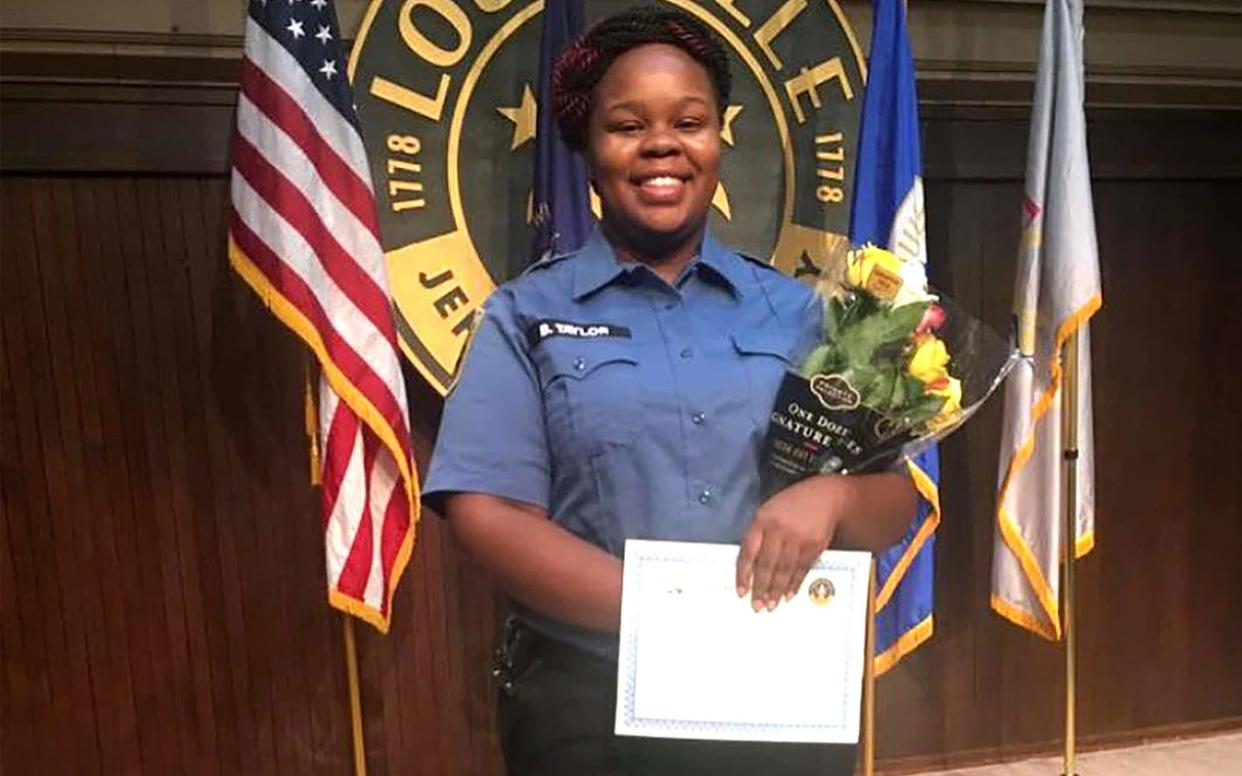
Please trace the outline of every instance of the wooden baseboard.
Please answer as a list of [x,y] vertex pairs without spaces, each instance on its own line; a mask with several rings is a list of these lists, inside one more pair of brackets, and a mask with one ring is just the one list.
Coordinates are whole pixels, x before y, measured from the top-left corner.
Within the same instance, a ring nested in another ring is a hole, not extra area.
[[[877,763],[877,772],[883,776],[896,776],[935,770],[944,770],[985,765],[1058,755],[1063,752],[1063,744],[1057,740],[1018,745],[882,760]],[[1230,717],[1219,719],[1175,724],[1109,733],[1080,736],[1079,753],[1130,747],[1152,743],[1208,736],[1228,731],[1242,730],[1242,717]]]

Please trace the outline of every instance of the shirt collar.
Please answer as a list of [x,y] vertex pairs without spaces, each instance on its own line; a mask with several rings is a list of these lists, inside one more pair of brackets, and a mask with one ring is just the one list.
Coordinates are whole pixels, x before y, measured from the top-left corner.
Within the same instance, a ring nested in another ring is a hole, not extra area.
[[743,260],[734,252],[730,250],[718,241],[709,229],[705,233],[699,257],[695,260],[700,266],[707,269],[718,279],[723,282],[738,299],[744,295],[745,280]]
[[613,250],[602,234],[600,229],[597,225],[590,233],[586,241],[572,260],[574,264],[573,295],[575,300],[579,300],[608,284],[627,271],[627,267],[618,260]]
[[[575,264],[573,294],[574,300],[579,300],[607,285],[632,269],[634,264],[620,262],[611,246],[603,236],[600,229],[596,227],[573,260]],[[741,274],[742,267],[740,258],[723,246],[708,229],[704,235],[699,255],[687,266],[687,271],[693,271],[696,264],[721,282],[736,296],[742,297],[744,280]]]

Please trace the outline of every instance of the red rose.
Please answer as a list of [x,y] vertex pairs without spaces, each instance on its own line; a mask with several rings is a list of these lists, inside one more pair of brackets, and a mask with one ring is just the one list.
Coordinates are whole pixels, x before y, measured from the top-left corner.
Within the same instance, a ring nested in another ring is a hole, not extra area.
[[944,323],[946,318],[946,314],[943,308],[933,303],[925,311],[920,322],[916,328],[915,333],[919,335],[938,330]]

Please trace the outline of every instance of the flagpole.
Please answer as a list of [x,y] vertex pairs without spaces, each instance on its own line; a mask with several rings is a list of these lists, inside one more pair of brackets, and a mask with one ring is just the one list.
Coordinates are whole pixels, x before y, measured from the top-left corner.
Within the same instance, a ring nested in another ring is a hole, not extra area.
[[354,617],[341,613],[343,627],[351,722],[354,769],[355,776],[366,776],[365,745],[363,731],[357,656],[354,633]]
[[875,738],[874,734],[875,708],[875,617],[876,565],[874,556],[870,564],[867,603],[868,617],[865,640],[865,653],[863,697],[863,730],[862,753],[862,776],[873,776],[874,770]]
[[1075,570],[1077,549],[1078,387],[1078,333],[1074,332],[1067,340],[1062,351],[1063,376],[1062,389],[1062,437],[1065,496],[1063,507],[1064,513],[1064,588],[1063,598],[1066,678],[1064,776],[1076,776],[1075,764],[1076,752],[1076,651],[1075,604]]

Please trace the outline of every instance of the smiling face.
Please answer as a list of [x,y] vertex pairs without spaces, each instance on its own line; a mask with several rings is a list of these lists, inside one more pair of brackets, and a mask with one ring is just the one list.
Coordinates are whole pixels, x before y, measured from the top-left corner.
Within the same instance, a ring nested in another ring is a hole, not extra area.
[[615,59],[594,90],[588,129],[588,155],[595,187],[602,201],[604,228],[616,246],[637,260],[688,259],[697,248],[717,185],[721,150],[719,109],[707,70],[677,46],[650,43],[633,49]]

